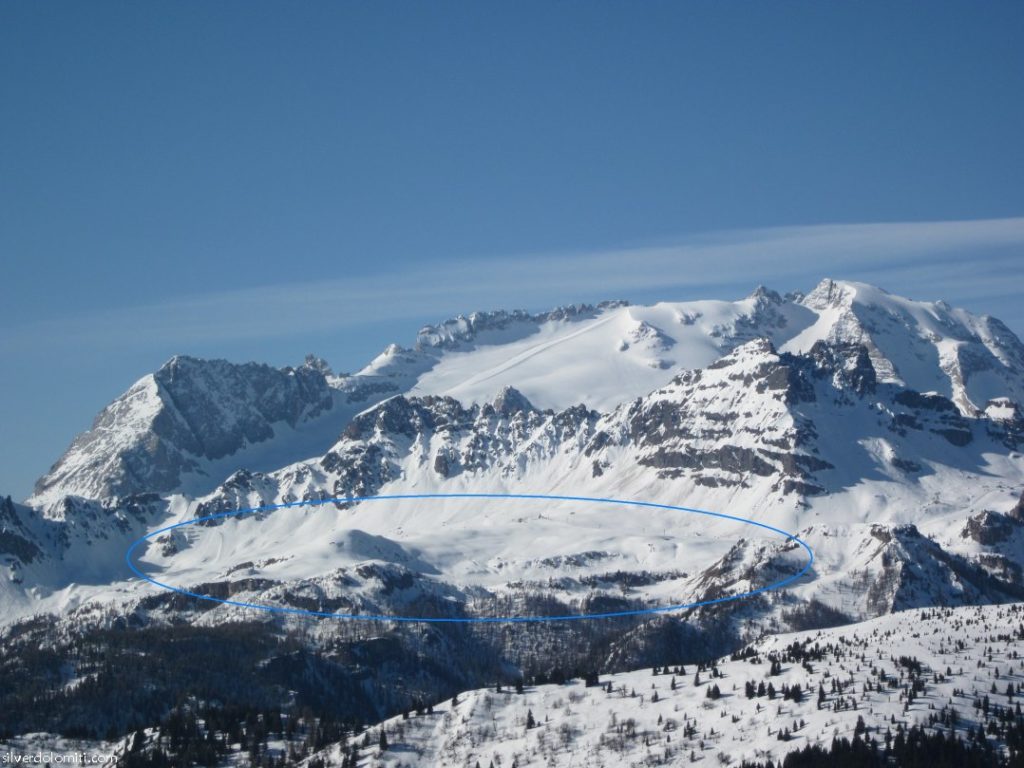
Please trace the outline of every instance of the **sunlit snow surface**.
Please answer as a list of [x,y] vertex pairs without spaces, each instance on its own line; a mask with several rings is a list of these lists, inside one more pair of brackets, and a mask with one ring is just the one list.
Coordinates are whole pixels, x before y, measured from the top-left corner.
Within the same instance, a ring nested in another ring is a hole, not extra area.
[[663,303],[648,307],[623,307],[610,310],[591,320],[550,322],[524,338],[502,344],[482,345],[471,351],[448,353],[434,368],[420,377],[411,394],[443,394],[470,402],[488,401],[502,386],[514,386],[540,408],[563,408],[580,402],[598,410],[606,410],[665,384],[681,369],[703,367],[719,357],[728,347],[731,338],[724,332],[750,313],[752,302],[701,301],[676,304]]
[[[860,717],[868,729],[867,736],[882,742],[886,733],[917,724],[948,735],[950,726],[928,721],[946,706],[957,713],[953,731],[963,737],[980,722],[975,703],[987,696],[992,707],[1015,707],[1021,696],[1007,697],[1007,685],[1024,685],[1024,668],[1019,653],[1023,640],[1024,603],[1015,605],[908,611],[841,628],[768,636],[753,644],[751,660],[719,659],[715,679],[706,669],[695,683],[696,665],[687,665],[685,674],[652,674],[651,668],[600,677],[601,687],[587,687],[578,679],[566,685],[527,686],[521,695],[510,688],[474,690],[435,706],[432,714],[394,718],[369,730],[368,747],[361,750],[360,766],[454,767],[482,765],[631,767],[653,765],[725,766],[746,761],[780,761],[787,752],[816,743],[827,748],[835,737],[851,738]],[[769,654],[781,654],[794,643],[805,649],[821,648],[824,655],[806,666],[786,660],[779,675],[770,675]],[[776,696],[745,697],[746,682],[770,684],[777,690],[798,684],[805,694],[799,703]],[[899,658],[920,663],[924,691],[909,705],[901,694],[909,669]],[[341,766],[342,749],[334,745],[303,764],[321,760],[329,767]],[[380,727],[388,733],[389,751],[376,749]],[[712,702],[706,693],[715,684],[722,696]],[[792,732],[789,742],[777,738],[783,728]],[[527,714],[532,714],[537,727],[527,729]],[[1006,746],[990,735],[997,749]],[[362,736],[343,745],[363,743]],[[825,691],[819,706],[819,688]]]
[[[371,562],[393,564],[441,583],[472,591],[475,586],[495,590],[526,582],[552,589],[552,583],[571,577],[578,579],[617,572],[652,573],[664,576],[652,585],[621,591],[642,609],[685,603],[689,579],[723,554],[738,538],[781,544],[785,535],[718,515],[603,500],[535,498],[435,498],[368,500],[342,510],[331,504],[295,507],[228,517],[212,527],[191,524],[175,529],[176,552],[164,555],[152,543],[138,562],[142,570],[157,581],[176,587],[226,579],[259,578],[293,583]],[[794,574],[809,561],[809,556],[795,566]],[[261,605],[282,606],[265,600],[254,601]]]

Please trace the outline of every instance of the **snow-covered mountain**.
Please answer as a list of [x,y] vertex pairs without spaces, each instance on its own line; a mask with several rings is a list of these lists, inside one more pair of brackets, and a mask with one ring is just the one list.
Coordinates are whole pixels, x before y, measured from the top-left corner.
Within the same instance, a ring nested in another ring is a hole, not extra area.
[[[109,405],[40,482],[28,504],[57,525],[40,540],[11,524],[9,534],[40,550],[39,560],[67,558],[163,521],[228,509],[329,497],[413,493],[522,492],[647,500],[729,512],[811,537],[820,552],[815,578],[793,591],[854,616],[868,616],[903,604],[893,595],[855,589],[853,578],[894,585],[893,554],[853,557],[912,530],[937,548],[937,570],[949,574],[951,558],[963,559],[960,575],[930,596],[937,600],[1002,599],[1022,584],[1016,559],[983,535],[945,536],[980,514],[1000,521],[1024,484],[1018,446],[1024,433],[1020,409],[1024,347],[1000,322],[935,303],[911,302],[866,285],[825,280],[806,296],[760,289],[739,302],[703,301],[638,307],[616,302],[533,315],[523,312],[476,313],[422,329],[412,349],[391,347],[357,374],[336,376],[315,357],[294,370],[177,357]],[[354,511],[331,517],[319,508],[278,513],[269,521],[229,521],[248,534],[218,544],[212,561],[197,529],[179,533],[171,555],[146,554],[153,564],[189,579],[216,580],[251,558],[275,563],[259,576],[270,584],[323,575],[282,563],[353,564],[332,543],[353,528],[432,556],[426,569],[462,591],[548,578],[535,564],[550,558],[576,558],[558,595],[573,605],[603,568],[690,574],[658,583],[659,599],[684,602],[754,583],[733,570],[773,558],[780,542],[764,541],[735,525],[678,515],[673,521],[632,509],[635,552],[623,550],[622,531],[606,525],[607,512],[563,504],[546,511],[547,522],[516,531],[501,512],[473,514],[479,503],[446,503],[440,537],[435,516]],[[35,563],[35,585],[57,588],[61,578]],[[22,582],[34,564],[17,557]],[[112,573],[94,578],[96,586],[120,580]]]
[[[706,368],[683,372],[664,387],[602,415],[583,407],[541,412],[516,390],[504,388],[491,404],[466,406],[449,397],[396,396],[354,418],[339,441],[322,457],[267,474],[240,472],[195,505],[192,515],[306,499],[404,493],[529,492],[650,500],[653,486],[660,502],[738,513],[805,536],[819,554],[814,578],[790,590],[789,596],[820,601],[851,617],[865,617],[903,607],[1012,599],[1024,595],[1014,559],[985,535],[947,535],[968,525],[971,514],[985,517],[973,527],[1016,529],[1020,525],[1007,514],[1024,480],[1015,431],[1002,421],[962,416],[949,399],[877,382],[865,347],[837,348],[821,342],[804,355],[777,352],[765,338],[744,343]],[[631,599],[677,604],[747,591],[800,569],[801,550],[732,522],[630,509],[629,527],[608,526],[608,510],[591,505],[517,502],[512,518],[498,502],[446,500],[444,504],[391,503],[386,513],[365,504],[339,513],[316,508],[275,512],[259,523],[268,568],[247,570],[274,585],[256,601],[263,601],[312,562],[345,564],[335,542],[353,528],[416,550],[422,569],[466,590],[545,582],[547,591],[572,606],[592,592],[592,579],[610,571],[649,571],[666,575],[654,586],[623,591]],[[191,574],[196,559],[225,568],[260,546],[247,534],[248,521],[231,521],[232,530],[213,545],[196,536],[180,541],[170,558],[153,555],[149,562],[170,574],[190,546],[197,556],[184,558]],[[295,534],[303,543],[298,549],[285,543]],[[297,568],[281,560],[288,548]],[[557,571],[538,565],[555,558]],[[912,590],[903,581],[921,573]],[[220,572],[207,568],[204,578],[213,580]],[[361,610],[390,609],[369,602]]]
[[[538,407],[561,410],[579,403],[603,413],[666,384],[682,371],[700,369],[751,339],[768,339],[779,351],[806,354],[820,341],[835,349],[866,349],[877,380],[950,398],[963,416],[974,416],[988,408],[1001,414],[1024,400],[1024,346],[1001,322],[936,303],[908,301],[867,285],[826,280],[805,296],[790,293],[785,299],[762,287],[740,302],[694,301],[638,307],[619,302],[570,307],[536,315],[520,312],[475,313],[422,329],[410,350],[392,345],[356,375],[333,376],[322,362],[312,359],[299,368],[279,370],[256,364],[239,365],[177,357],[141,380],[106,408],[39,482],[30,503],[39,507],[68,494],[97,499],[142,492],[200,491],[237,468],[275,467],[322,452],[324,435],[338,434],[355,412],[394,394],[450,396],[465,404],[489,402],[506,385],[516,388]],[[253,450],[270,443],[275,450]]]
[[77,437],[67,451],[37,483],[30,504],[44,507],[66,495],[102,500],[140,493],[166,493],[189,487],[189,475],[208,473],[218,461],[230,456],[247,457],[252,447],[273,441],[286,442],[335,408],[334,396],[322,372],[311,365],[281,370],[253,363],[238,366],[219,359],[208,361],[176,356],[156,372],[141,379],[99,414],[90,430]]
[[[825,280],[807,295],[759,289],[743,300],[576,306],[536,315],[524,312],[476,313],[424,328],[411,348],[390,347],[358,373],[336,375],[316,357],[293,369],[176,357],[109,405],[39,482],[27,504],[0,503],[0,601],[7,626],[48,612],[61,616],[60,648],[80,627],[212,627],[259,619],[270,632],[304,632],[317,648],[334,642],[330,626],[172,595],[131,577],[122,561],[128,543],[149,531],[226,510],[355,496],[445,494],[450,497],[301,506],[174,529],[141,551],[137,564],[162,580],[204,594],[263,604],[350,614],[450,617],[585,613],[709,601],[754,590],[801,570],[806,550],[771,529],[793,532],[814,548],[815,567],[787,590],[617,627],[587,621],[566,644],[563,628],[541,626],[526,644],[514,634],[449,636],[404,629],[398,641],[415,655],[443,645],[450,659],[473,653],[485,670],[506,666],[531,674],[591,666],[622,671],[687,651],[694,657],[778,631],[841,624],[914,608],[999,603],[1024,599],[1024,411],[1024,346],[1001,322],[936,303],[910,301],[863,284]],[[452,662],[416,695],[467,686],[480,676]],[[769,529],[698,514],[569,497],[653,502],[750,518]],[[384,715],[401,703],[380,680],[372,705]],[[555,495],[566,499],[483,499],[458,494]]]

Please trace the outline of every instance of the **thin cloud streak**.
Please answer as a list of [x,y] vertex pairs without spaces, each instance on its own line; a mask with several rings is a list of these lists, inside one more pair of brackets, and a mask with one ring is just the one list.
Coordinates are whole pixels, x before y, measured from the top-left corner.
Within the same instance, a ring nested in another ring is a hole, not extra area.
[[54,321],[9,328],[0,346],[13,349],[64,343],[97,348],[175,344],[184,348],[195,343],[282,337],[357,327],[378,321],[430,316],[442,318],[464,311],[493,307],[544,306],[596,298],[630,298],[631,294],[660,292],[659,299],[672,300],[676,291],[712,286],[742,286],[745,291],[762,282],[787,290],[826,275],[913,286],[917,298],[981,300],[988,296],[1005,296],[1009,286],[1024,286],[1024,217],[992,220],[817,225],[712,233],[669,244],[585,253],[536,254],[502,259],[449,261],[432,267],[395,275],[366,276],[206,293],[145,306],[124,306],[63,321]]

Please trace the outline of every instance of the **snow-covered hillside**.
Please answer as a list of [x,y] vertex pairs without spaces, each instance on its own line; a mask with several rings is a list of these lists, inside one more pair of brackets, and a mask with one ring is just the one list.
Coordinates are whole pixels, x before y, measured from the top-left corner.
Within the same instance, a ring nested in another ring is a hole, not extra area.
[[[851,738],[856,732],[881,743],[912,726],[964,736],[980,727],[999,750],[1007,748],[994,725],[1019,712],[1024,690],[1024,603],[992,607],[912,610],[841,628],[767,636],[733,654],[703,665],[662,664],[657,667],[557,685],[525,685],[519,693],[509,680],[490,688],[466,692],[425,712],[396,717],[308,758],[304,765],[339,766],[355,752],[358,767],[527,766],[608,766],[688,765],[727,766],[744,761],[775,761],[809,744],[829,745],[834,737]],[[380,731],[384,732],[387,749],[380,749]]]

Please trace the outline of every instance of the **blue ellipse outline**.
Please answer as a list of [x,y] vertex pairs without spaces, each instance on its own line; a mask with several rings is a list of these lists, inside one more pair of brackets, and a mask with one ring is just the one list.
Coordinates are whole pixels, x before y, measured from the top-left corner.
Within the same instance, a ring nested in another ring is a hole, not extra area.
[[[125,561],[129,569],[143,579],[163,589],[189,597],[234,606],[284,614],[348,620],[451,624],[491,623],[531,623],[603,619],[666,613],[735,601],[782,588],[798,580],[812,568],[816,557],[810,546],[796,535],[762,522],[724,513],[652,502],[595,497],[535,494],[465,493],[409,494],[313,499],[221,512],[172,524],[147,534],[132,542],[125,554]],[[699,514],[751,525],[782,535],[786,541],[795,541],[808,552],[808,562],[797,573],[762,587],[740,594],[684,604],[599,613],[550,616],[461,617],[415,617],[367,614],[342,614],[280,606],[265,605],[204,595],[158,581],[137,568],[131,559],[137,548],[158,535],[183,527],[210,521],[289,508],[339,503],[440,498],[473,499],[521,499],[616,504]]]

